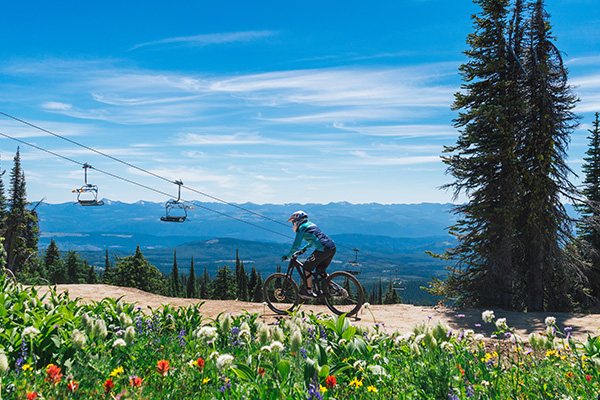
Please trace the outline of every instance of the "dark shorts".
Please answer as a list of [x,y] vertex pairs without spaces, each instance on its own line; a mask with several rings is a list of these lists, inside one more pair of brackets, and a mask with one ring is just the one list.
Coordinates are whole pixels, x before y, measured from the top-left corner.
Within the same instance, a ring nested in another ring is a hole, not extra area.
[[324,273],[327,268],[331,262],[336,252],[335,248],[331,249],[327,249],[324,251],[319,251],[315,250],[308,258],[303,265],[303,269],[306,271],[312,271],[316,268],[317,273]]

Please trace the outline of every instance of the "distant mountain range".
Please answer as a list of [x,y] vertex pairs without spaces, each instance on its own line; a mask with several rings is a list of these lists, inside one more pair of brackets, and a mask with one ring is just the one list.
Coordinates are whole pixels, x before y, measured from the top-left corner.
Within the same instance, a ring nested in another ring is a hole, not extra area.
[[455,216],[449,212],[453,205],[432,203],[412,204],[352,204],[343,202],[324,204],[244,204],[200,203],[192,210],[188,210],[188,219],[183,223],[161,222],[160,217],[165,214],[164,204],[143,201],[131,204],[104,199],[104,207],[84,207],[72,203],[52,204],[42,203],[37,208],[41,229],[40,248],[46,248],[52,237],[62,251],[75,250],[96,266],[103,267],[106,249],[112,255],[123,256],[132,254],[138,244],[148,260],[164,272],[169,272],[173,264],[173,252],[177,250],[178,266],[184,272],[189,269],[189,263],[193,255],[197,272],[205,267],[214,272],[219,265],[235,265],[236,249],[248,269],[254,266],[265,274],[274,270],[282,255],[288,251],[294,235],[289,224],[284,223],[292,212],[301,209],[308,213],[311,219],[336,241],[339,250],[332,267],[341,268],[356,257],[353,248],[358,248],[358,260],[362,267],[364,276],[380,277],[383,272],[388,276],[420,277],[438,274],[444,265],[425,254],[426,250],[441,252],[452,246],[454,240],[445,230],[455,222]]

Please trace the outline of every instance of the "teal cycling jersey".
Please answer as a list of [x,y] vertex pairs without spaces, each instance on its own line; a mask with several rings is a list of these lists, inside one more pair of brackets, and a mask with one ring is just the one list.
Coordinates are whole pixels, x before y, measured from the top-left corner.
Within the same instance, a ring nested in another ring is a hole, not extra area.
[[291,249],[286,257],[291,257],[295,252],[299,250],[303,240],[304,240],[308,243],[301,249],[305,250],[309,247],[313,246],[318,251],[326,251],[335,249],[335,243],[314,224],[309,221],[306,221],[298,226],[294,242]]

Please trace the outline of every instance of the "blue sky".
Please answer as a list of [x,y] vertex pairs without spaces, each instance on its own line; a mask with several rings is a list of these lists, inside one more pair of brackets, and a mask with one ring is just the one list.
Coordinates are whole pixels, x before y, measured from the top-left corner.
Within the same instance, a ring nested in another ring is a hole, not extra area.
[[[120,1],[9,2],[4,5],[0,34],[0,111],[24,120],[149,171],[224,200],[237,203],[323,203],[343,201],[354,203],[411,203],[452,201],[452,194],[437,188],[451,181],[440,158],[442,146],[455,144],[457,133],[451,124],[457,113],[450,110],[454,93],[460,89],[459,65],[464,62],[465,38],[472,30],[471,14],[479,10],[471,1],[408,0],[375,2],[353,1],[210,1]],[[600,11],[595,0],[547,1],[558,46],[565,54],[571,82],[581,100],[575,111],[583,117],[570,146],[570,164],[579,172],[594,111],[600,111]],[[71,190],[83,184],[83,170],[78,165],[21,144],[29,199],[57,203],[75,200]],[[0,115],[0,132],[23,140],[94,167],[176,196],[176,186]],[[99,186],[99,197],[128,202],[141,200],[164,201],[169,197],[90,170],[89,181]],[[0,138],[2,168],[9,170],[18,144],[10,139]],[[204,196],[183,190],[182,199],[212,201]]]

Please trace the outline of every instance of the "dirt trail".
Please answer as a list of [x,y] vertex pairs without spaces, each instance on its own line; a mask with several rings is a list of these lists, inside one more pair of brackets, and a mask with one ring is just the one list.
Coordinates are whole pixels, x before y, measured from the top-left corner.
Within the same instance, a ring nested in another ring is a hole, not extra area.
[[[353,324],[368,325],[382,322],[385,331],[390,333],[395,331],[406,332],[422,321],[445,321],[453,330],[472,329],[487,336],[491,335],[494,329],[494,324],[485,324],[481,319],[482,309],[457,309],[438,306],[432,307],[397,304],[395,305],[371,305],[368,310],[360,310],[357,317],[350,319]],[[56,285],[57,292],[67,291],[71,299],[79,298],[83,301],[99,301],[105,298],[119,298],[128,303],[135,303],[143,308],[150,307],[154,309],[167,304],[174,306],[185,306],[196,303],[205,302],[201,309],[206,318],[214,318],[224,311],[237,315],[244,311],[260,314],[265,321],[272,323],[282,316],[275,314],[267,307],[260,303],[251,303],[232,300],[203,300],[174,298],[151,294],[137,289],[104,285]],[[525,337],[533,332],[541,332],[545,330],[544,319],[549,316],[556,317],[558,328],[572,327],[571,335],[580,340],[584,340],[588,334],[596,336],[600,327],[600,314],[546,313],[523,313],[499,310],[494,310],[496,318],[505,317],[509,326],[514,327],[519,335]],[[326,306],[302,305],[301,310],[306,312],[323,313],[331,313]],[[43,294],[48,291],[48,287],[38,287],[38,294]],[[475,324],[481,324],[480,328]]]

